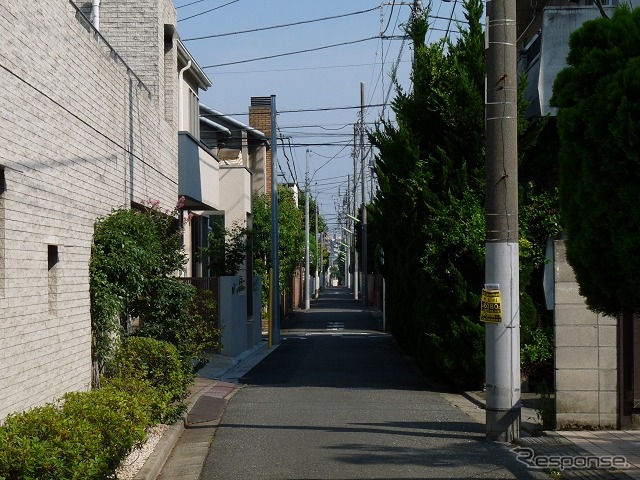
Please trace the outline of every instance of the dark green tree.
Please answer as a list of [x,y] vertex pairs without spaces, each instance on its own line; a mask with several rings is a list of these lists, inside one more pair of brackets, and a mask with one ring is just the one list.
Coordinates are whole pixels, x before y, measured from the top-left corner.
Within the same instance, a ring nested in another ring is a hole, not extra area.
[[[290,280],[298,267],[302,264],[304,257],[304,219],[300,210],[295,203],[292,190],[283,186],[278,187],[278,218],[280,285],[282,291],[288,290],[290,286]],[[268,272],[271,262],[271,207],[266,195],[255,195],[253,201],[253,229],[251,233],[252,237],[255,258],[254,263],[254,273],[263,277],[263,287],[268,289]]]
[[571,35],[567,67],[560,72],[554,84],[552,104],[558,107],[557,121],[560,138],[560,205],[567,236],[567,257],[575,271],[581,294],[585,296],[589,307],[595,311],[611,315],[640,311],[640,254],[640,147],[640,57],[637,52],[640,41],[640,10],[619,6],[611,19],[600,18],[586,23]]
[[214,277],[225,276],[234,276],[240,274],[243,278],[245,275],[240,270],[245,261],[248,250],[248,237],[250,233],[248,229],[239,223],[235,223],[231,228],[225,228],[224,223],[224,217],[216,217],[210,224],[210,230],[208,236],[208,246],[202,249],[201,253],[208,261],[210,275]]
[[413,91],[405,92],[399,89],[393,105],[397,123],[383,122],[371,137],[379,152],[376,170],[379,181],[379,191],[371,209],[371,222],[384,253],[384,274],[388,281],[387,297],[391,328],[398,339],[418,360],[425,369],[462,383],[481,381],[484,368],[484,343],[483,326],[478,322],[479,293],[484,281],[484,36],[480,21],[484,9],[478,0],[468,0],[464,3],[468,25],[455,44],[444,41],[429,45],[424,43],[428,25],[425,18],[417,18],[407,27],[414,44]]

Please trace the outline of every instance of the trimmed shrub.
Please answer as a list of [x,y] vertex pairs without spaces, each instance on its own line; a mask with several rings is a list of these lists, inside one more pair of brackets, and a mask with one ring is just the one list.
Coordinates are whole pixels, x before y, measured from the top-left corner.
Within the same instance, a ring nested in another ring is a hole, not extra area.
[[142,443],[146,438],[145,428],[150,425],[151,414],[144,395],[120,391],[111,385],[94,391],[70,393],[63,397],[64,403],[57,405],[51,404],[8,416],[0,429],[0,478],[4,480],[100,480],[112,477],[115,469],[131,450]]
[[140,446],[146,439],[146,427],[151,424],[151,411],[143,396],[132,394],[109,387],[105,387],[93,391],[68,393],[63,398],[62,415],[67,418],[76,418],[84,420],[90,424],[95,434],[99,436],[101,455],[106,456],[108,468],[115,469],[134,447]]
[[83,419],[64,417],[58,408],[51,404],[7,417],[4,425],[0,427],[0,478],[10,480],[91,479],[105,478],[109,472],[107,459],[101,453],[99,436],[94,433],[92,425]]
[[[107,364],[107,376],[113,378],[146,380],[158,393],[166,409],[161,414],[163,422],[170,423],[176,420],[185,408],[183,401],[188,393],[188,388],[193,381],[193,374],[191,370],[187,371],[177,350],[173,345],[167,342],[144,337],[129,337],[124,341],[111,360]],[[142,388],[141,384],[136,388]]]
[[166,402],[163,394],[151,385],[148,380],[139,378],[109,377],[102,377],[101,382],[102,388],[110,388],[127,393],[131,395],[141,397],[150,411],[151,425],[166,423],[169,407]]

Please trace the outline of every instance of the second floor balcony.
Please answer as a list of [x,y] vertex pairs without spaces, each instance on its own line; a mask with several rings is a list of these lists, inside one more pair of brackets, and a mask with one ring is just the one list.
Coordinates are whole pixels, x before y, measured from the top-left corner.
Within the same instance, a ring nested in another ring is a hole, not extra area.
[[178,155],[179,159],[179,196],[185,196],[185,208],[189,210],[220,210],[219,164],[218,159],[210,153],[206,146],[189,133],[184,131],[179,133]]

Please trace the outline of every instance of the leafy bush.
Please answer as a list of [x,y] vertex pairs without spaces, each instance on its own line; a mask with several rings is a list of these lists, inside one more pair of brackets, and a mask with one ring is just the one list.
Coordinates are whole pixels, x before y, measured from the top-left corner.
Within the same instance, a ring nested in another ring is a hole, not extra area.
[[[182,269],[186,258],[181,242],[179,224],[177,219],[178,209],[183,206],[182,199],[173,211],[161,211],[158,201],[150,201],[145,210],[119,209],[95,222],[92,252],[90,263],[90,283],[92,330],[93,337],[92,350],[96,380],[103,371],[105,363],[124,334],[134,334],[167,341],[175,345],[183,358],[186,367],[190,367],[192,359],[201,359],[203,349],[217,347],[215,335],[203,335],[203,331],[209,327],[207,319],[192,314],[195,297],[195,288],[174,277],[174,273]],[[131,325],[133,317],[140,321],[136,332]]]
[[94,433],[92,425],[87,421],[76,418],[65,418],[57,408],[51,404],[24,412],[7,416],[4,426],[0,426],[0,478],[8,480],[91,479],[105,478],[108,471],[107,460],[101,453],[99,436]]
[[132,394],[118,390],[112,387],[104,387],[88,392],[75,392],[66,394],[63,398],[62,415],[66,418],[82,419],[91,425],[93,434],[100,438],[99,446],[101,455],[106,459],[107,466],[111,469],[115,469],[134,447],[141,445],[146,439],[145,428],[151,424],[151,416],[150,409],[143,396]]
[[[95,222],[93,243],[89,268],[93,346],[92,355],[100,370],[112,350],[114,334],[124,330],[126,334],[131,332],[130,319],[138,317],[153,318],[161,324],[166,315],[171,320],[176,318],[176,311],[183,312],[187,310],[189,298],[186,294],[170,297],[179,304],[166,308],[168,300],[159,295],[158,282],[166,279],[184,266],[186,258],[181,242],[179,226],[176,217],[178,209],[161,211],[158,201],[150,201],[145,210],[121,208]],[[156,307],[156,302],[163,302],[163,308]]]
[[147,293],[139,299],[140,319],[140,325],[135,335],[149,337],[171,343],[176,346],[186,361],[190,361],[192,346],[194,342],[195,332],[194,319],[189,310],[191,304],[196,291],[195,287],[173,277],[159,277],[149,281]]
[[162,420],[172,422],[183,412],[185,407],[182,401],[187,397],[189,385],[193,382],[193,374],[190,366],[186,367],[177,350],[173,345],[167,342],[144,337],[128,337],[107,364],[107,376],[128,379],[135,379],[147,381],[159,394],[167,409],[162,412]]
[[64,403],[55,405],[51,404],[8,416],[4,425],[0,426],[0,478],[7,480],[45,480],[54,479],[85,480],[109,478],[122,460],[134,447],[142,443],[146,437],[145,429],[150,423],[150,409],[143,395],[121,391],[111,385],[94,391],[70,393],[63,397]]
[[522,372],[524,376],[529,376],[536,373],[540,369],[553,358],[553,341],[551,337],[550,329],[544,329],[539,327],[531,332],[531,338],[529,342],[521,347],[521,360]]
[[149,409],[151,419],[150,424],[152,425],[164,423],[171,423],[169,417],[169,410],[172,408],[167,403],[163,394],[151,385],[151,383],[148,379],[116,376],[118,377],[102,377],[101,382],[102,388],[110,388],[127,393],[134,396],[138,396],[142,398]]

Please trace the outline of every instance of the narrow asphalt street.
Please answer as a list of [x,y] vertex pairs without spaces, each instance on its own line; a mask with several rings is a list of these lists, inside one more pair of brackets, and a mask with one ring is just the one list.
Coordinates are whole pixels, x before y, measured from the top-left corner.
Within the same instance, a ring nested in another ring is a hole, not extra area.
[[200,478],[204,480],[223,479],[366,479],[515,478],[519,479],[548,478],[545,474],[526,469],[509,450],[509,446],[484,441],[484,425],[473,420],[448,400],[448,396],[425,379],[408,358],[403,355],[390,336],[380,332],[379,318],[352,299],[350,291],[343,288],[329,288],[312,305],[311,310],[296,313],[294,321],[283,330],[281,346],[240,379],[241,388],[230,401],[217,429]]

